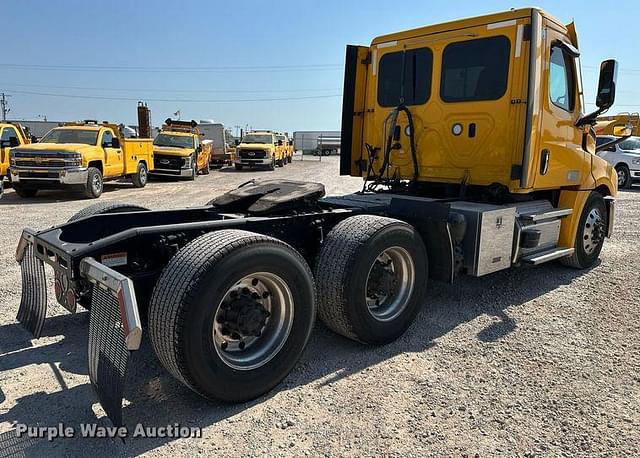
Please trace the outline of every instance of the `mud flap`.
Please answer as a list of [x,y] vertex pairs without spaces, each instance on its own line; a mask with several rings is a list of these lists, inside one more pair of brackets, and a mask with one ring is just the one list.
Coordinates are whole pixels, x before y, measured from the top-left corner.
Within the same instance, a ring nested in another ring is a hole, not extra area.
[[17,320],[36,338],[40,337],[46,316],[47,304],[46,279],[43,260],[36,258],[33,243],[33,234],[29,231],[24,231],[17,249],[16,258],[21,267],[22,285],[21,300],[17,316]]
[[80,267],[82,275],[94,285],[91,304],[88,347],[88,370],[91,383],[105,412],[115,426],[122,426],[122,402],[130,351],[139,349],[142,331],[132,280],[127,277],[107,267],[91,258],[82,259]]

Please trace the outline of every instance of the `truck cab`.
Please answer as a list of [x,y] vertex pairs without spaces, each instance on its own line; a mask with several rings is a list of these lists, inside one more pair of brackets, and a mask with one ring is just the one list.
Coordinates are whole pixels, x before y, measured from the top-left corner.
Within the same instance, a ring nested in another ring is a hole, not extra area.
[[0,123],[0,197],[2,196],[4,185],[4,177],[9,177],[9,157],[11,148],[30,143],[31,140],[26,130],[20,124],[4,122],[6,123]]
[[585,114],[577,37],[573,23],[566,25],[538,8],[523,8],[375,37],[370,46],[348,46],[347,51],[342,124],[341,173],[365,178],[365,189],[374,190],[384,184],[391,189],[403,189],[425,196],[441,198],[458,197],[498,204],[544,198],[555,208],[571,208],[570,214],[560,220],[560,232],[555,236],[558,246],[573,247],[584,204],[594,190],[606,201],[607,212],[611,213],[613,198],[617,192],[617,177],[612,165],[596,155],[594,126],[597,117],[609,108],[615,94],[616,61],[604,61],[601,68],[596,112]]
[[236,148],[235,167],[238,171],[246,167],[265,166],[270,170],[274,170],[276,165],[282,167],[284,164],[284,153],[282,150],[282,140],[279,140],[274,132],[270,131],[253,131],[244,135],[241,141]]
[[104,181],[127,177],[131,179],[135,186],[141,188],[146,185],[148,172],[153,163],[152,159],[151,140],[143,139],[124,139],[118,125],[105,122],[90,121],[67,123],[48,132],[38,143],[13,148],[10,153],[10,166],[13,188],[19,196],[27,198],[35,196],[39,190],[50,189],[80,189],[89,198],[97,198],[102,194]]
[[209,164],[212,148],[211,141],[204,141],[196,121],[178,121],[168,118],[160,132],[153,141],[154,159],[155,170],[152,175],[159,175],[179,177],[194,181],[199,173],[209,174],[210,168]]

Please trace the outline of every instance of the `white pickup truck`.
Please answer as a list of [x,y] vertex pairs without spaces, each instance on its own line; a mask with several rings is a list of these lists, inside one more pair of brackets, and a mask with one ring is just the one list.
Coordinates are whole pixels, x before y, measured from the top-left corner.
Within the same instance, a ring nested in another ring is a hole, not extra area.
[[[597,154],[615,167],[617,172],[619,189],[627,188],[631,188],[633,182],[640,182],[640,137],[630,137],[620,142],[610,146],[598,152]],[[615,136],[605,136],[597,136],[597,146],[616,140]]]

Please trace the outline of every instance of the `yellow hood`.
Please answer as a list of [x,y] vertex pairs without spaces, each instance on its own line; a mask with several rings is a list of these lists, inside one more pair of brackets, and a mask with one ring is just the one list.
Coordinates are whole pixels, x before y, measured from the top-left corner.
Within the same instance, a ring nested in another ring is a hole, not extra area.
[[157,146],[153,147],[154,154],[158,154],[174,156],[181,156],[185,157],[193,154],[194,150],[193,148],[183,148],[173,147]]
[[27,151],[37,151],[78,152],[82,152],[82,150],[94,148],[97,146],[93,145],[82,144],[72,143],[34,143],[24,145],[14,148],[15,150],[20,151],[24,150]]

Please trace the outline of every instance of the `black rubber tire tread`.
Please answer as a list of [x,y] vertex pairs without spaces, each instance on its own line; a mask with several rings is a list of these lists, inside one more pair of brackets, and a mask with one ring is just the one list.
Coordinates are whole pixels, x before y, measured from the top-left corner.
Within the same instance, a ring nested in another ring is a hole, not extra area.
[[144,163],[140,162],[137,167],[137,169],[136,174],[132,175],[131,178],[133,185],[137,188],[144,188],[146,185],[148,181],[148,169],[147,172],[147,180],[143,182],[140,176],[142,167],[146,168],[146,165]]
[[102,214],[116,213],[138,211],[150,211],[147,208],[134,204],[116,201],[106,201],[93,204],[86,207],[75,214],[67,222],[72,222],[87,217]]
[[597,250],[595,255],[590,258],[587,258],[585,253],[582,253],[582,240],[580,236],[582,232],[582,228],[589,213],[595,204],[596,201],[600,202],[606,213],[606,207],[602,195],[596,191],[592,191],[586,201],[577,228],[576,237],[574,241],[574,252],[571,256],[560,258],[559,262],[565,266],[577,269],[584,269],[593,265],[598,258],[604,242],[600,244],[600,246]]
[[207,160],[205,166],[202,171],[202,174],[205,175],[209,175],[210,173],[210,164],[209,160]]
[[[386,343],[392,340],[376,341],[358,334],[349,315],[348,309],[351,305],[348,300],[348,291],[351,287],[348,280],[355,267],[360,253],[366,242],[379,232],[393,225],[400,225],[405,226],[415,231],[413,227],[403,221],[375,215],[357,215],[346,219],[334,227],[325,239],[316,261],[315,272],[317,288],[317,298],[318,316],[331,330],[350,339],[365,343]],[[416,290],[424,291],[429,271],[425,270],[425,278],[416,277]],[[423,245],[425,263],[427,263],[426,250]],[[425,286],[420,285],[421,280]],[[422,296],[423,292],[417,295]]]
[[[312,273],[303,257],[289,245],[277,239],[247,231],[237,230],[220,230],[199,236],[181,249],[170,261],[157,281],[149,304],[148,317],[148,324],[150,339],[156,354],[162,364],[173,376],[195,392],[205,397],[211,397],[198,388],[187,366],[185,351],[185,341],[188,336],[184,333],[186,318],[189,306],[196,298],[200,284],[207,272],[218,262],[234,251],[250,245],[265,242],[282,246],[291,250],[305,268],[312,284],[312,301],[315,296]],[[315,307],[312,313],[315,322]]]

